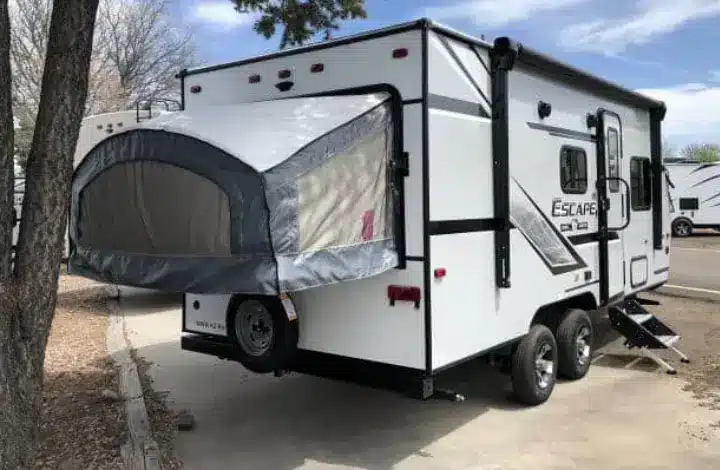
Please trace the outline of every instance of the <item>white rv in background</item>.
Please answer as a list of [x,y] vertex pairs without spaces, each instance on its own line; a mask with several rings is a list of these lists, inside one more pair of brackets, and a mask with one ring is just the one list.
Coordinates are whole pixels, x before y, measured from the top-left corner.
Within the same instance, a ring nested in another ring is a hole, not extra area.
[[706,163],[684,160],[666,161],[664,165],[668,172],[672,186],[670,190],[673,205],[672,220],[672,232],[674,237],[684,237],[692,234],[693,230],[699,228],[708,228],[720,231],[720,162]]
[[282,374],[292,371],[392,388],[422,398],[459,395],[438,389],[436,379],[455,365],[483,356],[508,367],[517,399],[529,405],[548,400],[558,376],[580,380],[589,369],[595,343],[591,311],[607,312],[629,347],[638,347],[672,373],[676,370],[651,351],[664,348],[684,357],[673,345],[680,336],[645,309],[640,293],[668,281],[670,224],[660,146],[664,104],[562,63],[504,37],[491,44],[424,19],[371,32],[239,61],[182,71],[183,110],[138,125],[98,144],[75,171],[72,190],[69,271],[106,282],[184,293],[181,348],[237,361],[253,372]]
[[[128,110],[92,115],[84,118],[81,124],[73,160],[75,169],[90,149],[103,139],[116,132],[136,125],[140,122],[167,113],[167,109],[155,109],[151,107],[147,109],[142,109],[138,106],[136,110]],[[14,195],[14,207],[17,217],[17,221],[13,230],[13,246],[16,245],[19,232],[19,227],[22,216],[22,205],[25,189],[25,175],[16,169]],[[66,237],[63,259],[68,257],[68,241]]]

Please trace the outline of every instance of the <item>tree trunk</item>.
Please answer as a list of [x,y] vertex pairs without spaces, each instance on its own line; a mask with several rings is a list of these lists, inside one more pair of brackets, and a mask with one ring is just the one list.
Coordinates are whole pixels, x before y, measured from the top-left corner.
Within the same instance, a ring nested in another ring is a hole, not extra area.
[[[16,256],[13,273],[2,285],[6,288],[0,294],[0,469],[25,469],[33,466],[40,412],[45,350],[56,303],[60,261],[64,240],[74,153],[87,95],[89,67],[98,0],[64,0],[55,2],[52,14],[39,109],[27,165],[25,194]],[[7,29],[0,18],[0,55],[5,55],[9,49],[2,45]],[[6,59],[0,59],[1,68]],[[0,121],[0,130],[6,128]],[[7,92],[0,88],[0,95]],[[0,6],[8,1],[0,0]]]
[[9,278],[11,266],[11,253],[13,220],[12,215],[14,192],[14,122],[13,118],[11,88],[10,34],[8,0],[0,0],[0,296],[5,281]]

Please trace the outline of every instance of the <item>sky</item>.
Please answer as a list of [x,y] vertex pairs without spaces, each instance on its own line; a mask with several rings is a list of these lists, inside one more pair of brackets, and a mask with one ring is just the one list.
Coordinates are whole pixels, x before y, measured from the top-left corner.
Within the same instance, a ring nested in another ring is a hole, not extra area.
[[[489,41],[498,36],[509,36],[538,50],[623,86],[665,101],[668,111],[663,127],[664,136],[676,148],[695,142],[712,142],[720,144],[720,0],[366,0],[367,19],[345,22],[335,36],[351,34],[423,17],[429,18],[474,36],[484,35]],[[172,14],[193,30],[200,63],[211,64],[240,59],[278,50],[280,35],[268,40],[253,31],[254,17],[237,13],[230,0],[176,0]]]

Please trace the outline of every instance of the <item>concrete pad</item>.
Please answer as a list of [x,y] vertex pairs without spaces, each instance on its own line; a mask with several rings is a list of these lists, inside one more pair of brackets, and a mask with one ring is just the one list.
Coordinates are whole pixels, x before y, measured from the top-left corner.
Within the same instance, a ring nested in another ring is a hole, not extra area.
[[207,470],[235,468],[258,470],[323,469],[429,469],[638,469],[720,469],[720,434],[710,425],[720,421],[720,413],[701,408],[689,393],[682,391],[683,381],[667,375],[593,365],[586,380],[558,384],[548,404],[533,408],[519,407],[508,400],[509,379],[478,363],[467,364],[454,370],[444,381],[466,396],[466,402],[416,401],[392,393],[329,380],[294,374],[281,378],[251,374],[238,364],[179,350],[181,315],[177,299],[153,300],[147,310],[137,296],[120,300],[127,312],[128,336],[140,355],[153,363],[151,370],[157,391],[167,391],[171,408],[190,409],[198,424],[193,431],[178,434],[176,449],[186,468]]

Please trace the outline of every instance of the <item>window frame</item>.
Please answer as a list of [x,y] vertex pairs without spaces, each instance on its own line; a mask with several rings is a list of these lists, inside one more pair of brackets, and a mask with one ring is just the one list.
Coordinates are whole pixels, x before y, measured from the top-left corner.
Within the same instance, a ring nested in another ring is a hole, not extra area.
[[[582,195],[587,193],[588,187],[588,174],[587,153],[585,149],[579,146],[567,145],[562,145],[559,154],[559,165],[560,187],[564,194]],[[564,165],[563,154],[566,150],[573,151],[578,151],[582,153],[584,177],[584,181],[580,179],[577,184],[584,184],[584,188],[580,189],[573,186],[568,188],[564,186],[563,178],[564,176],[563,171]]]
[[[629,169],[630,201],[631,209],[635,212],[642,212],[651,210],[653,204],[652,183],[652,178],[651,159],[648,157],[632,156],[630,160]],[[637,189],[641,190],[645,189],[644,183],[647,183],[647,188],[645,192],[648,196],[646,205],[637,205],[638,201],[634,199],[633,195],[635,194],[633,182],[637,179],[633,177],[633,163],[638,162],[641,174],[639,179],[644,184]],[[645,162],[647,171],[643,174],[643,162]],[[647,177],[643,179],[643,175],[647,175]]]

